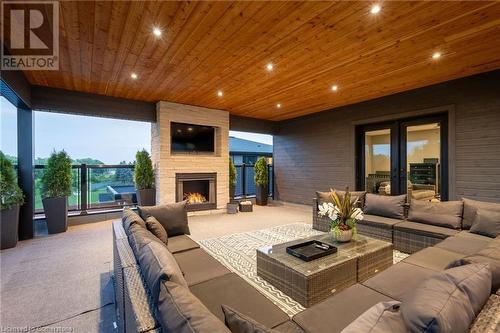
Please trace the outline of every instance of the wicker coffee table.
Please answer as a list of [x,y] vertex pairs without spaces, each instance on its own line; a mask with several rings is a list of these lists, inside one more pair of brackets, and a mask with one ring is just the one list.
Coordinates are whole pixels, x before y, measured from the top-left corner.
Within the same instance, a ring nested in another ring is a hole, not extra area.
[[[393,262],[393,247],[391,243],[360,235],[349,243],[338,243],[333,240],[331,235],[326,234],[275,245],[263,247],[257,250],[257,274],[290,297],[304,306],[308,307],[358,282],[364,281],[379,272],[391,266]],[[338,248],[337,253],[309,262],[304,261],[286,253],[286,247],[304,242],[309,240],[317,240],[334,245]]]

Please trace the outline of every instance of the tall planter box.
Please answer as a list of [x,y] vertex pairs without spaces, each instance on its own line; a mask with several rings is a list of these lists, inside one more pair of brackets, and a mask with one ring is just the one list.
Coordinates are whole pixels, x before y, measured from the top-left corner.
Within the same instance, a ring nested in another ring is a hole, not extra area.
[[138,205],[143,206],[154,206],[156,203],[156,190],[154,189],[137,189],[136,192],[137,193],[137,197]]
[[67,224],[68,206],[67,197],[56,197],[52,198],[46,198],[42,200],[47,224],[48,233],[52,234],[64,232],[67,230],[68,222]]
[[10,208],[1,210],[0,228],[1,232],[0,247],[2,250],[14,247],[17,245],[18,237],[19,213],[20,209],[20,205],[14,205]]
[[264,206],[268,204],[269,189],[268,185],[260,186],[262,185],[257,185],[256,188],[256,204],[262,206]]

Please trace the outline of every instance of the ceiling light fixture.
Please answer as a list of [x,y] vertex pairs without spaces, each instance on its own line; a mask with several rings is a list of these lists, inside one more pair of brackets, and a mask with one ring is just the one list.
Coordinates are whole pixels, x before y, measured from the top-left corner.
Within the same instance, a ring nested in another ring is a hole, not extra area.
[[136,73],[131,73],[130,77],[133,79],[137,79],[138,77]]
[[223,93],[220,89],[217,93],[218,96],[221,97],[223,96]]
[[267,64],[266,68],[268,71],[272,71],[274,67],[272,63],[268,63],[270,64]]
[[153,29],[153,34],[158,37],[160,37],[162,35],[162,31],[159,28],[155,27]]
[[435,52],[434,54],[433,52],[432,58],[435,60],[440,58],[441,57],[441,53],[439,52]]
[[372,6],[370,10],[370,11],[372,14],[376,14],[380,12],[381,8],[381,6],[377,4],[376,4]]
[[338,90],[338,86],[337,85],[333,85],[331,88],[332,91],[337,91]]
[[279,103],[277,104],[276,105],[277,108],[281,108],[281,104]]

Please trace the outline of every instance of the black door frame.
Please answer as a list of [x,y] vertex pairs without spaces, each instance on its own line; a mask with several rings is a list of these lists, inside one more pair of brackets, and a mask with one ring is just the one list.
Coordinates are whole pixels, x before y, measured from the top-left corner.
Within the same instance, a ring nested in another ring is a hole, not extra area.
[[435,123],[440,123],[440,170],[441,192],[441,199],[444,201],[448,200],[449,193],[448,182],[448,175],[449,171],[448,160],[448,113],[434,114],[394,120],[370,124],[356,126],[355,131],[356,190],[365,190],[365,132],[384,129],[390,129],[391,133],[391,194],[403,194],[407,192],[406,188],[407,180],[406,174],[407,170],[406,164],[407,153],[406,144],[406,127],[422,124]]

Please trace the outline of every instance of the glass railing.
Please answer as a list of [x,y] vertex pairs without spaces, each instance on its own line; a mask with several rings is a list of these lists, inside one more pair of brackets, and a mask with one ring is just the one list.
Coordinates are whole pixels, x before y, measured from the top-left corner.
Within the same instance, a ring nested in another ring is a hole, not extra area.
[[[254,182],[254,165],[246,164],[239,165],[235,165],[237,174],[236,180],[235,196],[238,198],[255,196],[256,192],[256,186]],[[274,185],[273,166],[268,164],[269,172],[269,194],[272,198],[273,195]]]

